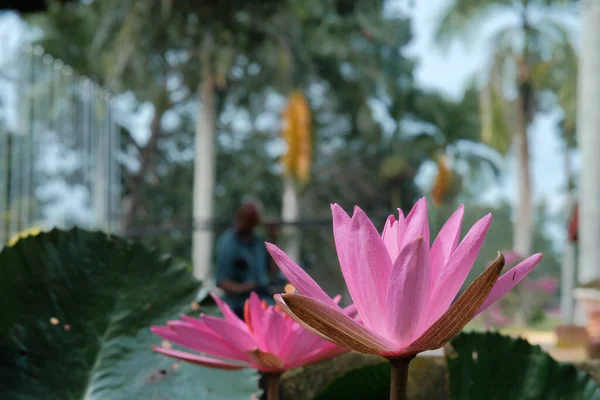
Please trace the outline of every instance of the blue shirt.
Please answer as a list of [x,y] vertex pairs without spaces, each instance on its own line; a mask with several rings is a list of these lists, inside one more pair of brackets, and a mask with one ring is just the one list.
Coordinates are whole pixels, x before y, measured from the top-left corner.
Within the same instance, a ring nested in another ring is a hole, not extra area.
[[[248,237],[240,237],[233,227],[222,234],[217,243],[217,258],[216,281],[217,285],[224,281],[229,280],[238,283],[252,281],[259,287],[265,287],[269,284],[267,251],[264,242],[261,238],[254,234]],[[248,298],[248,294],[225,293],[224,300],[237,312],[243,309],[244,302]]]

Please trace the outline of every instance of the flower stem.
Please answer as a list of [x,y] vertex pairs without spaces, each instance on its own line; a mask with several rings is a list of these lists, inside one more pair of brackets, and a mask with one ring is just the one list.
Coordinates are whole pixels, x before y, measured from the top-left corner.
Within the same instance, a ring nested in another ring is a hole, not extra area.
[[266,382],[266,400],[279,400],[280,394],[280,387],[279,382],[280,374],[273,373],[265,374]]
[[408,379],[409,365],[414,356],[408,357],[389,359],[391,367],[390,400],[406,400],[407,398]]

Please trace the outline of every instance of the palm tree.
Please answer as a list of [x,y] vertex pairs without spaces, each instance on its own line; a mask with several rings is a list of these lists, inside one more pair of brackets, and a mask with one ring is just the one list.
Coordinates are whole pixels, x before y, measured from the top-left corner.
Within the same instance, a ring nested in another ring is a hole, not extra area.
[[533,193],[530,168],[530,153],[528,139],[528,129],[537,109],[540,90],[536,77],[545,67],[547,62],[553,55],[547,51],[558,42],[564,42],[569,33],[558,18],[557,7],[570,2],[566,0],[549,0],[545,1],[523,0],[456,0],[443,15],[436,34],[438,41],[445,46],[454,38],[466,39],[477,28],[494,16],[510,15],[515,22],[502,27],[492,36],[492,51],[491,66],[486,76],[486,81],[481,91],[481,106],[483,123],[482,132],[483,139],[503,154],[513,148],[518,165],[518,202],[514,232],[514,249],[523,254],[529,254],[531,249],[533,222],[532,197]]
[[563,116],[558,125],[558,129],[563,141],[564,160],[565,190],[567,194],[564,210],[565,218],[564,222],[566,243],[563,255],[561,283],[561,318],[563,323],[572,325],[574,314],[573,291],[575,282],[576,260],[576,244],[569,239],[567,227],[572,219],[575,205],[575,177],[573,172],[571,152],[577,147],[576,133],[577,127],[577,96],[578,58],[569,39],[561,43],[556,43],[556,47],[552,50],[554,57],[537,77],[540,86],[546,86],[548,90],[554,93],[555,103],[563,112]]

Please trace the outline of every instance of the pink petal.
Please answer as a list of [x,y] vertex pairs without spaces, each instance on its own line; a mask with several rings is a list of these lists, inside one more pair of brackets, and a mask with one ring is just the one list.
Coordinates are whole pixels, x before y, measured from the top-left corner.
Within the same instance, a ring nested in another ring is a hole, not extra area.
[[538,264],[542,260],[542,255],[540,252],[529,257],[501,276],[493,287],[490,293],[477,312],[478,314],[487,308],[509,291],[528,275]]
[[464,207],[461,203],[459,207],[447,221],[441,229],[432,246],[430,255],[431,279],[432,289],[433,289],[441,272],[448,262],[452,254],[458,246],[464,212]]
[[247,368],[247,366],[242,365],[238,365],[226,361],[220,360],[175,350],[169,349],[165,349],[153,346],[153,350],[158,353],[184,361],[203,366],[213,368],[228,370],[237,370]]
[[342,310],[344,313],[345,314],[352,318],[354,318],[355,317],[357,313],[357,309],[354,303],[343,308]]
[[498,258],[478,277],[469,286],[456,301],[448,309],[445,313],[430,326],[428,326],[424,333],[406,347],[392,356],[398,357],[414,355],[427,350],[437,349],[443,346],[453,337],[458,334],[473,317],[480,306],[485,300],[498,279],[504,265],[504,258],[500,253]]
[[[297,324],[293,319],[287,319],[293,324],[288,335],[284,341],[281,357],[282,358],[293,364],[298,357],[303,357],[306,353],[305,349],[309,349],[319,345],[319,343],[330,343],[324,341],[321,337]],[[355,305],[352,304],[342,309],[343,313],[347,315],[351,318],[354,318],[357,312]],[[300,346],[297,344],[303,344]]]
[[[406,221],[403,213],[402,210],[398,208],[397,210],[399,215],[397,221],[396,221],[398,244],[398,254],[399,254],[402,244],[406,229]],[[392,262],[395,261],[395,258],[392,258]]]
[[367,216],[360,208],[356,207],[353,218],[349,220],[343,210],[335,204],[332,208],[333,213],[334,233],[336,247],[342,272],[350,294],[367,327],[382,333],[385,329],[385,321],[382,311],[385,306],[385,296],[392,267],[391,260],[384,244],[377,230]]
[[290,364],[289,368],[293,368],[290,366],[296,364],[296,360],[306,354],[307,349],[311,349],[324,340],[316,334],[304,328],[298,324],[292,319],[294,323],[292,328],[288,331],[285,339],[279,354],[281,359],[285,361],[286,365]]
[[249,308],[252,330],[257,341],[260,349],[262,350],[266,350],[266,343],[268,340],[268,333],[265,329],[264,324],[264,312],[259,296],[254,292],[252,292],[249,298]]
[[268,332],[268,339],[266,342],[266,351],[275,355],[279,355],[281,351],[283,343],[286,338],[287,333],[285,317],[281,313],[276,311],[272,306],[265,312],[265,331]]
[[[180,315],[180,321],[172,321],[167,324],[171,326],[175,324],[185,323],[186,325],[190,325],[194,327],[194,329],[198,330],[198,334],[206,334],[219,337],[220,335],[215,332],[212,328],[207,325],[205,320],[206,316],[204,314],[202,320],[198,319],[185,315]],[[250,334],[248,326],[244,322],[244,325],[237,328]]]
[[[286,365],[290,362],[290,369],[294,365],[298,365],[296,360],[299,358],[303,358],[306,354],[306,349],[310,349],[316,346],[327,344],[330,344],[314,333],[304,328],[298,324],[292,319],[287,319],[286,322],[291,320],[292,324],[289,330],[283,344],[280,356],[282,359],[286,360]],[[356,315],[356,308],[353,304],[341,309],[345,314],[352,318]],[[284,300],[279,295],[275,295],[279,297],[281,302]],[[332,344],[332,346],[339,348],[338,346]]]
[[245,322],[240,319],[231,309],[226,303],[217,296],[211,293],[211,296],[221,311],[225,319],[230,323],[236,326],[241,329],[247,329]]
[[392,261],[395,260],[399,253],[400,243],[398,236],[398,224],[394,216],[395,215],[390,215],[387,220],[385,225],[381,236],[384,243],[386,247]]
[[420,201],[424,200],[426,198],[420,198],[415,204],[405,219],[405,223],[408,225],[413,218],[417,209],[417,205],[418,205]]
[[348,349],[336,345],[328,342],[324,342],[323,345],[308,353],[306,353],[296,360],[295,361],[290,368],[294,368],[297,367],[311,364],[328,358],[331,358],[343,353],[348,352]]
[[339,310],[317,300],[297,294],[286,294],[282,296],[275,296],[275,301],[297,322],[305,328],[327,340],[344,347],[368,354],[385,354],[393,351],[394,345],[389,341],[378,334],[357,323]]
[[[280,357],[286,360],[286,364],[291,362],[291,365],[295,365],[295,360],[300,357],[304,357],[306,353],[306,349],[311,349],[326,342],[314,333],[302,327],[290,318],[285,321],[293,323],[288,329],[282,348]],[[343,308],[342,312],[352,318],[356,315],[357,311],[355,306],[352,304]],[[333,299],[335,300],[341,298],[340,294]]]
[[290,282],[301,294],[318,299],[330,305],[335,306],[336,304],[310,276],[299,266],[286,255],[283,251],[273,244],[266,243],[266,248],[282,272]]
[[165,339],[170,341],[171,339],[176,337],[176,333],[173,330],[166,326],[152,326],[150,329],[153,333]]
[[208,327],[204,321],[196,318],[194,318],[183,314],[179,316],[181,321],[169,321],[167,325],[171,325],[180,323],[184,323],[192,326],[199,331],[199,334],[204,334],[215,335],[214,331]]
[[214,332],[210,333],[201,332],[190,325],[177,321],[169,324],[169,328],[176,334],[170,337],[166,336],[164,331],[157,331],[152,328],[153,332],[164,338],[182,346],[189,348],[196,351],[212,355],[216,357],[247,361],[247,356]]
[[245,353],[245,352],[253,350],[257,348],[258,344],[256,340],[247,330],[241,329],[227,321],[210,316],[203,316],[203,320],[207,326],[233,346]]
[[395,261],[399,253],[405,229],[405,219],[402,211],[398,208],[399,216],[398,220],[395,219],[394,215],[389,216],[382,234],[382,239],[389,253],[392,263]]
[[387,325],[387,338],[394,341],[399,346],[405,344],[416,338],[420,317],[426,308],[428,303],[430,269],[428,263],[428,245],[422,237],[418,237],[404,246],[393,267],[387,292],[387,309],[385,309]]
[[402,245],[422,236],[429,249],[430,243],[430,236],[428,219],[427,202],[425,198],[421,198],[416,203],[406,219],[406,226]]
[[448,308],[456,296],[469,273],[477,257],[491,223],[491,214],[488,214],[474,224],[458,247],[452,255],[446,267],[441,273],[431,296],[427,314],[429,318],[425,320],[421,327],[422,330],[426,329],[429,325],[436,321]]

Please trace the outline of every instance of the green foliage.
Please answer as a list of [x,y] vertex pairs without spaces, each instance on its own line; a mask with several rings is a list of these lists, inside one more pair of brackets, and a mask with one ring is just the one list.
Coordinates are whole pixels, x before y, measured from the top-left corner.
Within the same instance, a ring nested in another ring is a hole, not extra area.
[[[538,346],[533,346],[523,340],[488,332],[486,333],[461,333],[452,340],[446,351],[448,389],[448,398],[452,400],[487,399],[535,400],[540,399],[559,400],[578,400],[597,399],[600,395],[600,387],[586,372],[579,370],[570,364],[557,362]],[[344,398],[354,398],[385,399],[389,398],[390,367],[386,361],[381,363],[352,370],[332,382],[317,395],[316,400],[324,400]],[[433,379],[430,373],[416,374],[412,371],[409,377],[409,388],[430,388],[430,383],[414,379]],[[412,370],[419,359],[412,361]],[[419,393],[420,398],[426,394]]]
[[557,362],[538,346],[533,346],[522,339],[515,339],[495,333],[467,333],[455,337],[451,342],[451,348],[447,353],[450,400],[491,399],[535,400],[539,399],[558,400],[577,400],[596,399],[600,397],[600,389],[595,381],[586,373],[577,369],[572,365]]
[[90,78],[105,86],[107,78],[104,72],[104,66],[98,53],[91,49],[98,24],[98,15],[85,8],[72,5],[61,5],[53,2],[45,14],[34,14],[28,17],[28,21],[42,30],[44,35],[35,43],[42,46],[52,56],[61,60],[71,67],[79,74]]
[[3,249],[0,255],[0,271],[3,277],[0,284],[3,299],[0,309],[0,391],[4,397],[16,400],[51,399],[141,399],[163,398],[194,399],[217,394],[219,398],[232,399],[248,396],[256,390],[256,376],[250,372],[232,373],[176,363],[176,369],[172,360],[152,352],[151,344],[160,345],[160,339],[149,332],[149,327],[190,311],[190,304],[201,286],[186,270],[187,266],[137,244],[103,234],[76,230],[66,232],[54,231],[21,240],[13,247]]
[[371,399],[376,400],[389,398],[391,372],[389,362],[383,362],[377,364],[359,368],[350,371],[334,381],[323,389],[323,391],[316,396],[315,400],[355,399]]
[[[191,246],[194,126],[197,111],[194,95],[204,67],[198,60],[206,34],[213,36],[215,52],[210,54],[217,84],[217,164],[215,218],[226,221],[233,213],[243,195],[251,195],[261,200],[270,217],[277,217],[281,206],[281,179],[278,107],[272,100],[294,88],[305,92],[311,105],[315,148],[311,182],[302,190],[303,219],[330,218],[329,202],[337,201],[349,209],[357,203],[373,214],[383,214],[398,206],[408,210],[421,194],[414,178],[423,165],[443,151],[468,164],[468,175],[482,167],[498,171],[491,157],[463,150],[459,143],[478,143],[479,123],[476,92],[470,90],[459,102],[416,88],[413,77],[415,62],[402,51],[411,41],[411,22],[403,16],[383,16],[384,1],[285,1],[265,12],[261,2],[251,2],[212,21],[207,20],[223,3],[194,6],[195,2],[117,0],[93,2],[79,7],[62,7],[61,13],[47,14],[44,46],[52,53],[63,52],[61,34],[74,36],[78,26],[94,35],[71,45],[80,54],[86,54],[81,72],[95,70],[101,81],[120,91],[132,90],[139,102],[151,101],[157,113],[164,113],[155,149],[142,146],[131,137],[125,139],[124,152],[139,162],[144,152],[151,153],[146,171],[125,171],[128,196],[140,187],[139,203],[128,232],[144,235],[144,241],[175,256],[189,259]],[[330,227],[323,226],[302,235],[306,259],[318,259],[321,266],[315,273],[329,279],[339,276]],[[393,128],[384,127],[376,117],[377,112],[394,123]],[[176,116],[177,124],[166,127],[166,116]],[[73,23],[63,29],[61,20],[73,17]],[[63,60],[76,68],[81,58]],[[393,160],[401,160],[406,165],[400,172]],[[340,279],[330,290],[343,291]],[[199,7],[215,7],[212,12],[199,12]],[[434,134],[428,129],[414,131],[413,126],[433,128]],[[216,235],[224,227],[214,226]],[[244,23],[227,23],[238,19]],[[265,125],[263,120],[276,122]]]
[[546,89],[554,94],[554,101],[551,105],[558,105],[562,110],[564,115],[559,127],[563,139],[569,148],[576,148],[577,144],[576,136],[577,102],[577,87],[578,65],[578,58],[574,48],[571,44],[572,39],[568,32],[563,32],[564,41],[555,43],[552,49],[553,58],[549,61],[541,65],[537,72],[536,77],[538,86]]
[[506,101],[500,89],[489,83],[481,92],[480,96],[481,102],[480,110],[483,123],[481,135],[484,142],[493,148],[497,150],[500,154],[505,155],[511,150],[512,140],[512,127],[509,122],[509,109],[515,104]]
[[473,0],[454,0],[443,13],[435,35],[437,40],[444,46],[448,46],[455,37],[467,40],[471,38],[479,37],[475,34],[482,27],[485,20],[503,8],[510,7],[515,3],[511,0],[489,0],[485,1]]

